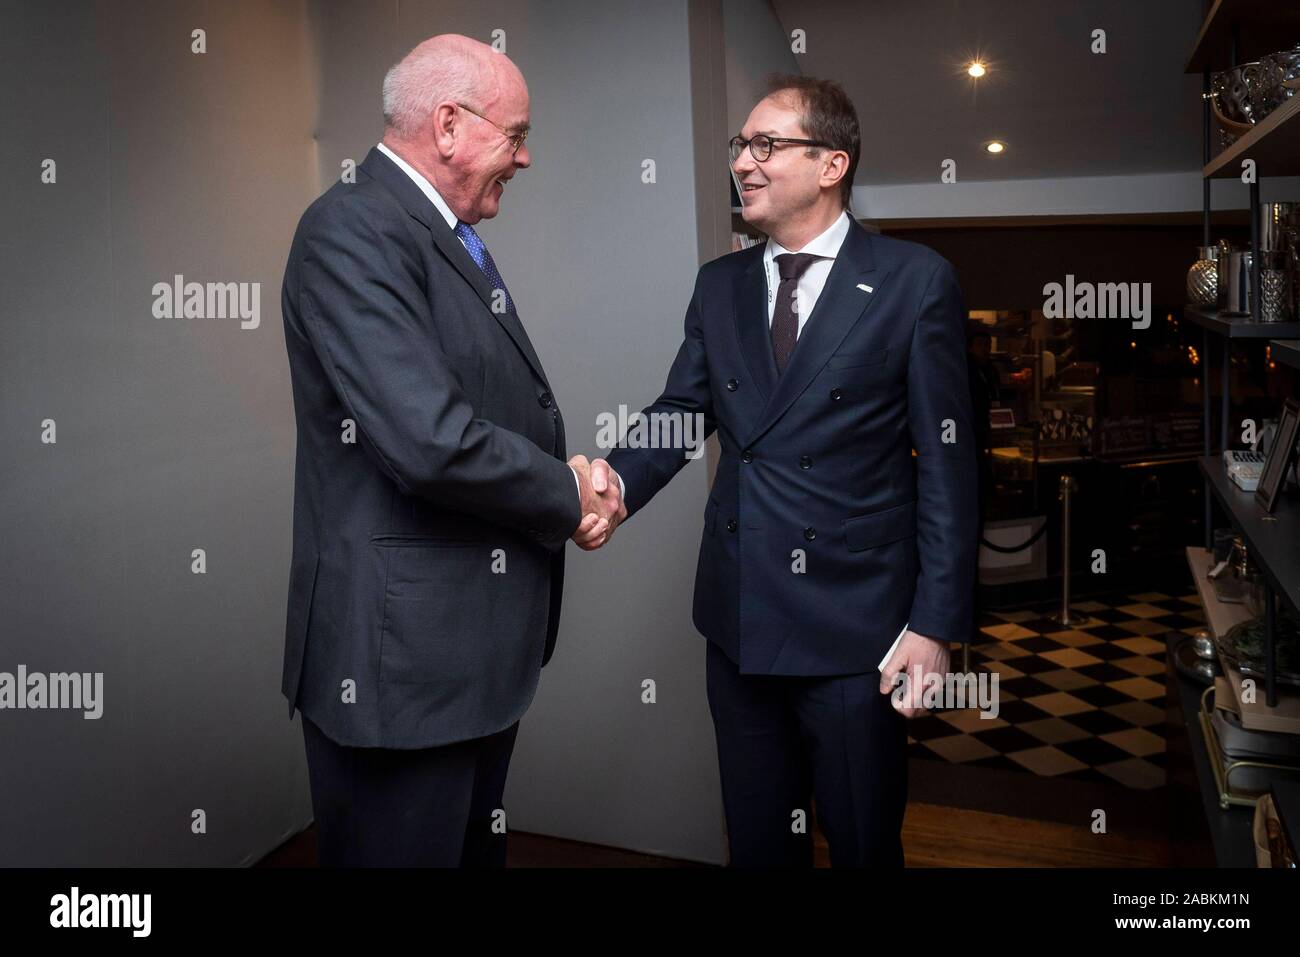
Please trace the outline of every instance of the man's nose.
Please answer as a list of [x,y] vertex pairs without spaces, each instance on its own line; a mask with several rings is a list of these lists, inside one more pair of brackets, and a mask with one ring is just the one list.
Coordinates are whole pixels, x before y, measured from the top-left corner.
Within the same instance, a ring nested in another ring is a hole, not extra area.
[[732,163],[732,169],[738,176],[742,176],[752,171],[756,168],[756,164],[747,148],[744,148]]
[[517,167],[522,168],[528,168],[531,164],[531,158],[526,143],[521,145],[514,157],[514,162]]

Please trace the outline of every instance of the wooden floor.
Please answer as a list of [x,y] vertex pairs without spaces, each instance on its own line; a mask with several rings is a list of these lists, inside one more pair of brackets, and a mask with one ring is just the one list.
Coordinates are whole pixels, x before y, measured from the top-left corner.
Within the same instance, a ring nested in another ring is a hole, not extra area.
[[907,866],[938,867],[1168,867],[1174,864],[1169,842],[1093,833],[1090,828],[927,804],[910,804],[904,820],[903,838]]
[[[1172,855],[1167,842],[1094,834],[1086,827],[1034,820],[974,810],[912,802],[905,817],[903,835],[907,866],[921,867],[1173,867]],[[653,867],[695,867],[693,863],[532,834],[516,833],[510,836],[508,859],[509,867]],[[315,832],[313,826],[287,843],[258,864],[269,867],[310,867],[315,865]],[[817,834],[814,853],[817,867],[830,866],[826,844]]]

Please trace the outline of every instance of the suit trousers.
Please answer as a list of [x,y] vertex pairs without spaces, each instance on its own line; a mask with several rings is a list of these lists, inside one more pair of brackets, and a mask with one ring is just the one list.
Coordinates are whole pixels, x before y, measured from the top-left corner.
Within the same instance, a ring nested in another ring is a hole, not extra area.
[[879,672],[828,677],[797,677],[743,674],[720,647],[707,640],[706,680],[709,704],[714,723],[732,867],[811,867],[813,862],[811,801],[815,798],[816,820],[826,838],[832,866],[903,867],[901,830],[907,795],[907,719],[894,710],[890,696],[879,692]]
[[344,746],[333,741],[303,713],[302,718],[312,800],[318,835],[318,861],[322,867],[505,867],[507,833],[493,833],[493,812],[502,808],[507,769],[520,723],[485,737],[430,748],[406,750]]

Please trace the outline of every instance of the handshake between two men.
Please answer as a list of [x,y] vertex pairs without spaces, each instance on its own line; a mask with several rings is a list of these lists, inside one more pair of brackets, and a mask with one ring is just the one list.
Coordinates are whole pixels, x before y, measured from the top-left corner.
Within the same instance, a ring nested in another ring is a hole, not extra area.
[[568,462],[578,479],[582,518],[571,538],[583,550],[595,550],[609,541],[618,525],[627,517],[621,481],[605,460],[600,457],[591,462],[584,455],[575,455]]

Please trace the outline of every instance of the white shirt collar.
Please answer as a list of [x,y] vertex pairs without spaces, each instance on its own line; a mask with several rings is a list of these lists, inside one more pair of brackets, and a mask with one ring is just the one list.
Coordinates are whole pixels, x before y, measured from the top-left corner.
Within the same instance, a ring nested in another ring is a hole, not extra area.
[[430,200],[445,220],[450,228],[454,230],[459,220],[427,178],[412,167],[380,141],[376,147],[395,162],[397,166],[410,177],[413,181]]
[[776,256],[791,252],[805,253],[824,258],[835,258],[850,228],[851,220],[846,209],[832,223],[829,227],[799,250],[793,251],[786,249],[769,236],[764,258],[769,261]]

